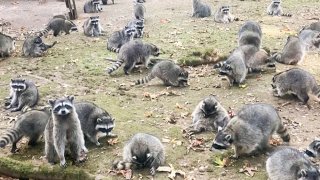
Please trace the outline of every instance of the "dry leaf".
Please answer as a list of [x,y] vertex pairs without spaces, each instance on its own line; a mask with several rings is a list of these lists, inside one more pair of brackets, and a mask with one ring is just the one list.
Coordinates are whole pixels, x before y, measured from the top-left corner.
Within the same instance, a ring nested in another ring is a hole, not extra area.
[[110,139],[107,141],[109,145],[113,146],[114,145],[118,143],[118,138],[113,138],[115,139]]
[[273,146],[277,146],[281,145],[281,140],[279,139],[272,138],[269,140],[269,144]]
[[216,157],[214,161],[214,162],[216,165],[216,167],[222,167],[220,168],[224,167],[228,167],[230,165],[231,161],[228,157],[221,159],[220,157]]
[[157,168],[157,171],[162,172],[171,172],[171,167],[167,166],[161,166]]
[[153,116],[153,112],[145,112],[144,115],[145,117],[149,118]]
[[242,173],[246,174],[248,176],[253,177],[255,173],[253,173],[258,171],[257,167],[251,167],[250,163],[246,162],[245,163],[243,167],[243,168],[240,169],[239,172]]
[[183,106],[178,103],[176,103],[175,107],[179,109],[183,109]]
[[131,169],[125,170],[118,170],[112,169],[111,171],[110,169],[108,173],[114,176],[117,175],[121,175],[127,180],[132,179],[132,171]]
[[170,141],[170,139],[164,138],[162,138],[162,142],[165,143],[169,143]]

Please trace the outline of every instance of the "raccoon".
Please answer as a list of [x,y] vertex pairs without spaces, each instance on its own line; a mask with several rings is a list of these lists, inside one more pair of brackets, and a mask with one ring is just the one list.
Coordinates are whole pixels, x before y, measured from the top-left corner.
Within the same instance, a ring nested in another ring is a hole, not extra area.
[[70,20],[69,16],[65,14],[60,14],[53,16],[53,18],[51,19],[60,18],[66,20]]
[[320,21],[312,23],[307,27],[306,28],[306,29],[310,29],[311,30],[320,32]]
[[[102,4],[105,5],[109,4],[108,3],[108,0],[102,0]],[[113,5],[114,4],[114,0],[112,0]]]
[[64,154],[67,143],[70,145],[70,149],[72,158],[77,162],[81,162],[85,160],[85,155],[88,151],[85,145],[84,137],[80,122],[75,108],[73,104],[74,98],[75,97],[69,96],[65,98],[61,98],[54,100],[49,100],[52,110],[51,117],[48,122],[45,129],[45,151],[48,162],[52,164],[55,163],[56,155],[59,158],[61,167],[66,167],[66,163]]
[[293,68],[279,73],[273,76],[271,85],[273,89],[273,95],[277,97],[279,97],[283,96],[288,93],[291,93],[296,95],[300,101],[301,101],[305,104],[310,108],[311,107],[309,101],[311,98],[319,102],[320,102],[320,88],[317,83],[314,77],[308,72],[299,68]]
[[102,7],[100,5],[100,0],[91,0],[87,1],[84,5],[84,13],[98,13],[102,11]]
[[262,39],[262,33],[260,25],[256,22],[251,21],[247,21],[244,25],[242,25],[239,31],[238,36],[238,44],[239,46],[246,45],[255,45],[259,50],[261,45]]
[[136,63],[141,63],[145,65],[145,67],[148,67],[149,62],[149,58],[151,55],[155,56],[159,56],[160,52],[158,47],[152,44],[147,43],[143,43],[142,41],[137,40],[133,40],[123,45],[120,50],[117,58],[118,60],[112,66],[107,69],[107,73],[110,74],[114,71],[118,69],[125,62],[124,71],[127,76],[129,73],[134,67]]
[[271,4],[268,6],[267,11],[268,15],[275,16],[284,16],[291,17],[292,15],[293,14],[283,13],[283,12],[282,8],[280,4],[281,4],[281,0],[272,0]]
[[230,10],[230,7],[228,6],[221,6],[216,12],[214,16],[214,17],[215,22],[222,23],[229,23],[235,20],[234,14],[233,16]]
[[134,27],[130,27],[126,26],[123,30],[114,32],[109,38],[107,44],[107,49],[110,51],[114,52],[119,53],[120,49],[122,46],[123,45],[131,40],[133,40],[134,36],[136,33],[136,28]]
[[41,57],[47,49],[51,48],[58,42],[54,41],[52,45],[47,45],[42,41],[41,37],[37,36],[30,36],[24,41],[22,51],[24,56],[39,57]]
[[142,19],[143,20],[137,19],[133,19],[135,20],[132,20],[128,23],[126,27],[133,28],[135,29],[135,32],[133,37],[136,38],[142,38],[144,33],[144,20]]
[[143,20],[144,19],[144,15],[146,11],[145,6],[141,3],[136,3],[134,6],[134,17],[139,20]]
[[81,124],[82,130],[84,134],[90,141],[98,146],[100,146],[100,142],[98,141],[100,134],[103,134],[103,136],[116,137],[116,135],[111,133],[111,132],[115,126],[114,120],[109,113],[105,110],[99,107],[93,103],[87,102],[79,102],[74,104],[77,113]]
[[34,106],[37,104],[39,97],[38,90],[36,86],[33,82],[23,79],[11,79],[11,84],[10,82],[11,88],[10,92],[11,100],[10,105],[7,106],[6,109],[11,109],[11,112],[20,111],[20,110],[29,108]]
[[299,38],[300,37],[294,36],[289,36],[287,39],[287,41],[281,53],[275,53],[272,57],[274,60],[280,63],[285,64],[292,65],[301,64],[304,58],[306,52],[306,48],[305,46]]
[[276,70],[276,66],[275,62],[272,58],[271,59],[270,52],[269,53],[265,50],[264,49],[260,49],[260,50],[256,52],[247,60],[246,61],[246,65],[248,68],[248,73],[263,72],[261,71],[267,70],[271,70],[275,71]]
[[270,148],[269,144],[269,140],[273,133],[277,132],[283,140],[283,141],[288,142],[291,140],[286,128],[283,125],[279,115],[273,106],[266,104],[252,104],[250,105],[246,105],[238,111],[237,115],[232,118],[224,129],[219,131],[216,136],[212,146],[210,150],[218,150],[225,149],[229,148],[232,144],[235,146],[235,157],[237,158],[241,155],[251,155],[260,153]]
[[125,146],[123,150],[123,161],[118,162],[114,163],[114,167],[116,167],[120,169],[126,168],[127,169],[131,168],[132,164],[135,168],[146,168],[144,167],[150,168],[150,172],[152,176],[154,176],[156,172],[156,170],[160,165],[164,165],[165,159],[165,151],[163,146],[159,139],[155,136],[143,133],[136,133],[131,139]]
[[85,21],[83,26],[84,32],[85,35],[91,37],[89,36],[93,37],[100,36],[100,35],[104,35],[103,30],[99,21],[99,16],[93,16],[91,17]]
[[314,141],[310,143],[306,151],[304,152],[307,157],[318,158],[320,157],[320,140],[314,140]]
[[289,147],[285,147],[287,148],[281,148],[273,153],[267,160],[266,163],[266,170],[268,174],[269,179],[272,180],[294,180],[292,179],[299,180],[319,180],[320,178],[320,174],[316,166],[313,165],[308,159],[304,157],[302,153],[296,149]]
[[5,58],[5,57],[9,57],[11,53],[15,51],[15,44],[16,46],[15,40],[11,37],[0,32],[0,57]]
[[173,62],[168,60],[163,60],[154,65],[154,66],[148,76],[145,77],[136,81],[136,85],[147,83],[151,80],[157,77],[162,80],[165,85],[168,86],[184,87],[188,85],[188,72],[181,67],[177,65]]
[[311,30],[306,29],[308,30],[302,30],[299,34],[298,36],[301,41],[304,45],[306,50],[310,50],[314,48],[319,48],[320,46],[320,32]]
[[193,134],[196,133],[200,133],[204,131],[217,131],[224,128],[226,126],[230,119],[227,111],[222,106],[218,100],[213,95],[209,95],[211,96],[207,97],[201,101],[200,102],[195,109],[192,114],[193,128],[193,130],[189,131]]
[[207,17],[211,16],[211,10],[210,6],[205,4],[199,0],[191,0],[193,1],[193,5],[192,9],[193,7],[192,17],[201,18]]
[[3,148],[7,145],[11,143],[12,143],[11,153],[15,153],[17,150],[17,145],[16,145],[21,139],[24,135],[30,139],[28,145],[32,146],[36,145],[37,142],[39,138],[43,133],[49,118],[50,118],[50,108],[46,107],[44,109],[40,110],[31,110],[24,113],[18,117],[12,129],[9,130],[4,134],[0,137],[0,147]]
[[70,34],[70,31],[76,31],[78,30],[77,27],[72,21],[63,19],[61,18],[53,18],[47,25],[47,26],[44,30],[39,32],[39,37],[46,36],[51,29],[53,32],[53,36],[58,36],[60,32],[64,31],[66,35],[67,34]]

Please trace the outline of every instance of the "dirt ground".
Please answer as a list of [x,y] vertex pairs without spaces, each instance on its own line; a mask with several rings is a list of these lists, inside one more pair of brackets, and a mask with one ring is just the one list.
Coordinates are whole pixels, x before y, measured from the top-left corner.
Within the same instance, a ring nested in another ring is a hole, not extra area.
[[[187,179],[267,179],[265,168],[266,156],[242,158],[233,161],[225,168],[218,167],[214,162],[219,156],[208,150],[215,135],[209,132],[197,135],[205,141],[205,151],[198,152],[191,150],[187,153],[189,142],[183,135],[182,130],[191,124],[191,113],[199,101],[210,94],[215,94],[225,108],[235,112],[245,104],[260,102],[269,103],[275,106],[287,127],[291,136],[290,145],[302,150],[314,139],[320,137],[319,128],[320,104],[314,104],[311,110],[291,97],[281,98],[273,97],[270,86],[273,73],[252,75],[247,78],[247,88],[236,87],[228,88],[226,81],[222,81],[210,65],[186,68],[190,73],[190,86],[186,88],[165,88],[159,80],[150,81],[149,85],[133,87],[129,86],[133,81],[146,75],[146,69],[126,76],[121,69],[111,76],[106,75],[105,69],[111,64],[104,58],[108,57],[115,58],[117,54],[106,51],[107,38],[113,31],[121,29],[132,17],[132,1],[124,0],[116,0],[114,5],[103,6],[103,12],[99,14],[102,24],[108,35],[97,38],[85,37],[82,30],[82,23],[92,14],[84,14],[82,8],[85,0],[78,0],[77,5],[79,17],[75,22],[78,26],[79,31],[57,37],[50,36],[43,40],[49,44],[55,41],[59,43],[42,58],[24,58],[20,56],[23,41],[18,41],[17,53],[13,57],[0,61],[0,99],[8,97],[10,79],[20,75],[32,80],[39,86],[41,100],[39,105],[46,105],[48,99],[60,97],[66,95],[74,95],[77,101],[85,100],[94,102],[109,111],[116,120],[116,126],[113,132],[119,135],[116,145],[107,145],[107,139],[101,139],[103,146],[99,147],[89,144],[89,160],[80,166],[90,173],[106,179],[121,179],[121,176],[113,176],[107,173],[113,160],[121,157],[122,148],[127,140],[135,133],[142,132],[153,134],[161,139],[164,143],[166,151],[166,164],[172,164],[175,168],[186,172]],[[315,21],[320,16],[319,0],[290,0],[282,2],[284,10],[293,14],[292,18],[267,16],[265,11],[270,0],[250,1],[240,1],[236,0],[220,1],[206,0],[215,11],[219,5],[229,4],[240,21],[229,24],[218,24],[213,21],[213,17],[202,19],[191,18],[191,0],[146,0],[146,19],[145,29],[147,36],[143,40],[158,45],[162,51],[161,58],[181,59],[192,58],[193,52],[206,49],[216,51],[220,54],[227,54],[237,46],[237,32],[241,24],[248,20],[260,21],[263,31],[263,46],[275,51],[281,49],[285,43],[287,36],[297,33],[301,27]],[[4,28],[4,32],[19,38],[23,32],[41,30],[52,16],[61,13],[66,12],[64,2],[50,1],[40,5],[38,1],[0,0],[0,18],[11,23],[10,28]],[[26,140],[19,144],[20,149],[19,153],[12,155],[7,147],[0,151],[0,157],[7,156],[14,159],[41,164],[47,163],[41,158],[44,149],[43,142],[34,148],[27,147]],[[320,83],[320,75],[319,52],[308,52],[303,63],[299,67],[309,71]],[[3,132],[14,124],[10,120],[19,114],[0,109],[0,131]],[[238,171],[246,164],[258,168],[252,178]],[[134,171],[134,179],[143,178],[149,178],[147,171]],[[277,64],[277,72],[294,67]],[[154,179],[167,179],[167,173],[158,173]],[[173,117],[177,122],[172,124],[167,121]],[[221,157],[227,157],[226,153]],[[3,99],[0,103],[5,104]]]

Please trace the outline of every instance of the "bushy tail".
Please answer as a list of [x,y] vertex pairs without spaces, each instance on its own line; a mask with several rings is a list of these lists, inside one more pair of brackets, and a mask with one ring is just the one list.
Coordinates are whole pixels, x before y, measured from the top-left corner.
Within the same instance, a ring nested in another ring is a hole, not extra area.
[[109,51],[119,53],[120,49],[120,48],[111,47],[107,47],[107,48]]
[[292,17],[292,14],[288,13],[282,13],[281,16],[290,17]]
[[45,36],[46,37],[50,30],[50,29],[48,25],[45,29],[39,32],[38,31],[39,37]]
[[21,138],[22,135],[21,135],[20,131],[19,131],[15,129],[11,129],[9,130],[5,133],[5,134],[0,137],[0,147],[3,148],[7,145],[14,142],[20,138]]
[[118,69],[124,62],[123,60],[119,60],[112,65],[112,66],[107,69],[108,74],[110,74],[114,71]]
[[280,63],[284,63],[281,61],[281,58],[282,54],[280,53],[276,53],[272,55],[271,58],[271,59]]
[[213,67],[214,69],[221,68],[223,66],[224,62],[220,62],[216,64],[215,63]]
[[290,140],[290,136],[287,131],[287,129],[281,122],[278,128],[277,132],[283,140],[285,142],[289,142]]
[[149,75],[136,81],[135,84],[136,85],[148,83],[150,81],[155,78],[152,74],[149,74]]

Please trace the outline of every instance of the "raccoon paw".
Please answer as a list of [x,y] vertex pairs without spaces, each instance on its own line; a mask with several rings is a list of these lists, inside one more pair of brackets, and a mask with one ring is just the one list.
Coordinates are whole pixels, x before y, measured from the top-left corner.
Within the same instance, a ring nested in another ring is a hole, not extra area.
[[5,109],[7,110],[11,108],[11,105],[10,104],[6,106]]
[[11,109],[11,112],[16,112],[20,110],[19,108],[15,108]]
[[60,162],[60,167],[64,169],[67,167],[67,163],[65,162]]
[[100,144],[98,141],[94,144],[96,144],[96,146],[101,146],[101,142]]
[[153,167],[150,169],[150,173],[153,177],[155,175],[156,171],[155,167]]

